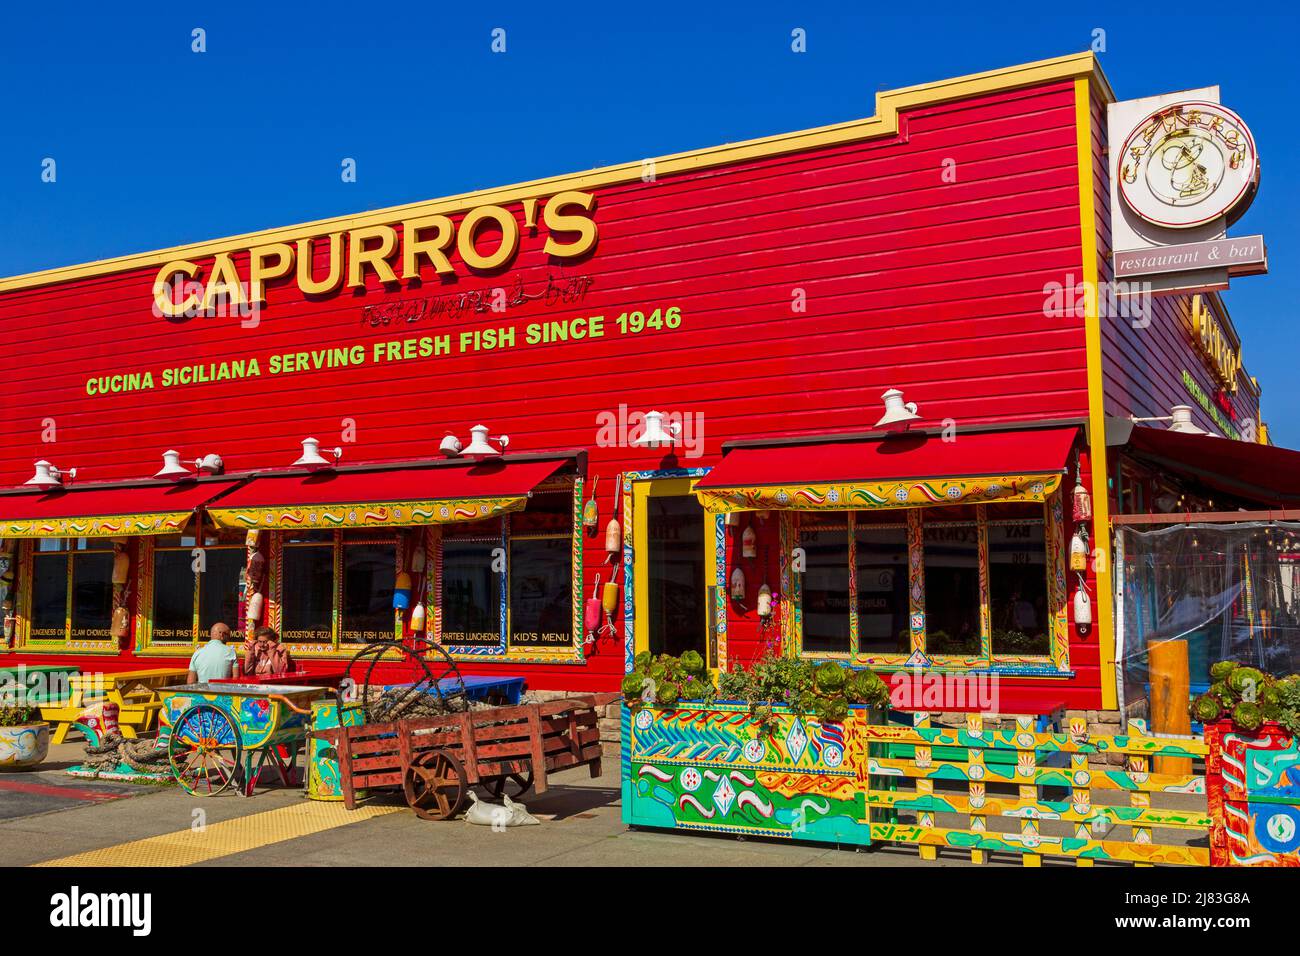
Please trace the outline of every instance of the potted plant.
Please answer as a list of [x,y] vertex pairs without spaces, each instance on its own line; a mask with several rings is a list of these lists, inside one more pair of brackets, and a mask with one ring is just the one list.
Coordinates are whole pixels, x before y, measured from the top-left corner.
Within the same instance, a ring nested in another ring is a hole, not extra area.
[[0,769],[22,769],[39,765],[47,756],[50,738],[48,724],[40,719],[39,707],[20,705],[0,706]]
[[1215,866],[1300,866],[1300,674],[1277,679],[1255,668],[1225,660],[1211,666],[1211,687],[1191,702],[1191,715],[1204,723],[1207,747],[1206,791],[1212,819],[1210,857]]

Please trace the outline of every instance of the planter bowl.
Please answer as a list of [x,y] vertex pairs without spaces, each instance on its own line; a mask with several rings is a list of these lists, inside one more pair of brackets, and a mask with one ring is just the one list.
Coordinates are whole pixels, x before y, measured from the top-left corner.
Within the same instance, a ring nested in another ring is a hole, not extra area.
[[48,723],[41,722],[0,728],[0,770],[8,770],[29,768],[41,764],[47,756],[50,742],[50,732]]

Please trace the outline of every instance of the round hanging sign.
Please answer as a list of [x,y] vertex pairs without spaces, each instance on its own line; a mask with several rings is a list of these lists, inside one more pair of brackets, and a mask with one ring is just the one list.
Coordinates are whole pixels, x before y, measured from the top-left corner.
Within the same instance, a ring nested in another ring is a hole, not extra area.
[[1119,169],[1119,188],[1128,207],[1146,222],[1169,228],[1192,228],[1226,215],[1229,225],[1244,212],[1253,198],[1259,179],[1259,162],[1253,137],[1244,122],[1232,111],[1211,102],[1188,101],[1164,107],[1139,122],[1122,146]]

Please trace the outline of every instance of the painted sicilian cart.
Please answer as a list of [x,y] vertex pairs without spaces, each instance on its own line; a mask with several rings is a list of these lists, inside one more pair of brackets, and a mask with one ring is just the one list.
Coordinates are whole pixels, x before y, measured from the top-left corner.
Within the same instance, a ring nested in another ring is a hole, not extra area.
[[1207,792],[1214,824],[1211,834],[1211,861],[1216,866],[1300,867],[1300,740],[1275,723],[1267,722],[1253,732],[1242,730],[1226,718],[1206,725],[1205,734],[1210,751],[1207,763]]
[[828,721],[775,706],[766,722],[743,703],[714,703],[703,707],[685,703],[674,709],[646,708],[623,712],[622,759],[623,820],[629,825],[865,845],[871,842],[860,770],[865,764],[865,741],[860,729],[872,709],[852,707],[843,722]]
[[285,786],[294,785],[296,758],[306,738],[311,702],[333,692],[324,687],[264,684],[217,684],[199,683],[170,688],[163,692],[159,746],[166,748],[173,777],[187,791],[198,796],[214,795],[237,783],[240,794],[251,796],[265,766],[269,763]]

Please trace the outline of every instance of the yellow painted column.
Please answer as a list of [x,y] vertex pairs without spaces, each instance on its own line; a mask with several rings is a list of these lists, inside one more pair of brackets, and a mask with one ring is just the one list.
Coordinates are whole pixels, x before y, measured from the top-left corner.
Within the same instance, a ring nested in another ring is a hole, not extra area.
[[1074,81],[1081,237],[1082,276],[1086,291],[1085,334],[1087,368],[1090,480],[1093,509],[1092,537],[1095,555],[1102,555],[1101,560],[1093,559],[1097,593],[1092,601],[1097,613],[1092,638],[1099,642],[1102,709],[1115,709],[1117,704],[1114,646],[1115,632],[1110,561],[1112,532],[1109,513],[1100,304],[1098,292],[1099,274],[1092,141],[1091,87],[1089,78],[1079,77]]

